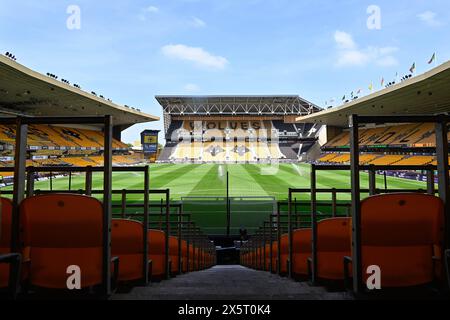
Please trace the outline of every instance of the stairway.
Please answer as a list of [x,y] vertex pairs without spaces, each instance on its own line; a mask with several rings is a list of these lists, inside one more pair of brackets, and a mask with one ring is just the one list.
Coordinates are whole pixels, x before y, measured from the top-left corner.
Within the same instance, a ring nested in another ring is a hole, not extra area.
[[344,292],[327,292],[323,287],[313,287],[304,282],[298,282],[272,274],[268,272],[252,270],[238,265],[230,266],[216,266],[207,270],[185,274],[169,280],[157,283],[153,283],[146,287],[137,287],[133,289],[128,293],[118,293],[112,296],[112,299],[121,300],[131,299],[144,300],[270,300],[292,300],[306,300],[331,299],[336,300],[351,299],[350,295]]

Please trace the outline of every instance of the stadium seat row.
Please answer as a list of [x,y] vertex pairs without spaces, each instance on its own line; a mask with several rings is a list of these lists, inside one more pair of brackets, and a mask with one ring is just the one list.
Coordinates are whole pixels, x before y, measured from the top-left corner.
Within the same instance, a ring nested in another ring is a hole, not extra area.
[[[408,165],[421,165],[436,164],[436,156],[429,156],[415,155],[411,156],[405,155],[395,155],[373,154],[360,154],[360,164],[365,165]],[[346,164],[350,163],[350,153],[328,153],[321,156],[318,160],[319,162],[328,163],[342,164]]]
[[[413,287],[430,284],[437,280],[445,279],[445,270],[449,278],[448,264],[444,259],[450,255],[448,250],[444,253],[443,241],[444,235],[444,207],[441,198],[430,195],[411,193],[396,193],[369,197],[361,202],[361,244],[363,278],[364,284],[371,274],[369,266],[378,266],[381,273],[381,288]],[[311,278],[314,271],[316,279],[324,283],[349,281],[352,273],[352,219],[345,217],[319,220],[315,239],[311,228],[294,230],[292,234],[292,275],[296,278]],[[255,244],[247,244],[241,252],[241,264],[251,268],[269,270],[270,262],[270,243],[257,243],[255,248]],[[279,246],[278,241],[272,241],[272,271],[276,271],[278,251],[280,249],[280,274],[287,274],[289,262],[289,235],[283,234]],[[317,264],[315,269],[312,261],[315,255]],[[315,252],[313,253],[312,241],[316,241]]]
[[[363,129],[360,129],[360,146],[377,146],[381,145],[390,146],[425,147],[435,147],[435,131],[434,124],[430,123],[421,123],[419,124],[410,124]],[[350,135],[348,131],[345,131],[329,141],[324,147],[327,148],[345,147],[350,145]]]
[[[0,290],[7,290],[15,296],[16,288],[21,287],[23,293],[46,289],[68,290],[70,286],[68,278],[73,270],[79,270],[80,278],[79,289],[95,288],[102,284],[103,267],[102,260],[104,248],[103,231],[103,204],[98,200],[89,196],[70,194],[48,194],[30,197],[23,200],[20,205],[20,244],[18,249],[11,253],[12,203],[9,199],[1,198],[0,270]],[[132,283],[143,279],[146,263],[150,277],[163,279],[166,271],[165,256],[166,252],[164,231],[148,230],[148,253],[144,248],[144,229],[141,222],[121,219],[113,219],[111,233],[111,263],[112,277],[111,282],[114,286],[121,283]],[[214,265],[215,258],[212,250],[200,249],[182,239],[180,252],[178,248],[179,239],[170,236],[169,249],[169,262],[172,274],[203,269]],[[182,271],[178,266],[181,258]],[[188,259],[189,254],[197,259]]]
[[[54,147],[102,148],[104,139],[103,134],[99,131],[85,129],[71,128],[49,125],[30,125],[28,130],[27,145],[35,147]],[[4,144],[9,144],[13,145],[15,140],[15,126],[7,125],[0,125],[0,142]],[[113,139],[113,149],[128,149],[128,146],[120,141]]]

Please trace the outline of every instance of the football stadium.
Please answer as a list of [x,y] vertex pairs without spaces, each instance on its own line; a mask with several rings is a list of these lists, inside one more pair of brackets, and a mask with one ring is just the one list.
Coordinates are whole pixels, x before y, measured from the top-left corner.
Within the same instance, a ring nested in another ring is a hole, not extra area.
[[[414,74],[415,65],[406,76],[364,96],[342,99],[341,105],[321,107],[296,94],[284,95],[157,95],[153,97],[161,117],[144,112],[139,108],[122,105],[51,73],[43,74],[23,64],[8,51],[0,61],[0,300],[93,300],[336,300],[420,298],[446,300],[450,295],[450,186],[448,149],[450,137],[450,61],[431,66],[424,73]],[[137,126],[145,127],[130,145],[123,137],[127,130]]]

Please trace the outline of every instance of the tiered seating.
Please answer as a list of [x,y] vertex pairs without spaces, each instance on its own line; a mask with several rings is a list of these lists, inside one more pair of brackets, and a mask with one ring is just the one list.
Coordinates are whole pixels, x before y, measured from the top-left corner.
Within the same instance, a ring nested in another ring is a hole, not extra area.
[[341,154],[331,160],[334,163],[342,164],[344,163],[348,163],[350,160],[350,155],[348,154]]
[[[26,167],[32,166],[36,167],[47,166],[77,166],[81,167],[92,166],[103,166],[103,156],[92,156],[90,157],[68,157],[54,158],[34,160],[26,160]],[[139,155],[131,155],[121,156],[113,156],[113,164],[118,165],[131,165],[140,163],[142,160]],[[0,172],[0,177],[6,178],[9,177],[13,177],[14,173],[13,170],[9,172]],[[14,167],[14,161],[9,161],[7,162],[0,162],[0,167]]]
[[339,155],[334,153],[330,153],[328,154],[322,155],[318,160],[318,161],[323,162],[331,162],[332,160],[333,159]]
[[[432,284],[444,278],[443,244],[444,234],[444,208],[442,200],[435,196],[419,193],[397,193],[372,196],[361,202],[361,242],[357,245],[361,245],[362,270],[367,270],[369,266],[379,266],[382,272],[381,279],[381,288],[392,288],[415,287],[427,284]],[[298,279],[309,279],[314,272],[314,279],[324,284],[348,283],[352,274],[352,222],[350,217],[323,219],[317,223],[316,236],[308,229],[294,230],[292,236],[292,275]],[[241,249],[241,264],[253,268],[262,269],[260,262],[265,249],[266,258],[264,262],[265,270],[269,270],[268,266],[270,245],[262,245],[258,241],[257,248],[253,250],[255,243]],[[281,236],[281,248],[280,275],[287,274],[288,252],[287,233]],[[311,243],[315,240],[317,264],[315,268],[312,259],[313,255]],[[370,275],[364,271],[362,280],[364,284]],[[278,256],[275,248],[272,258]],[[274,259],[271,264],[276,265]]]
[[[435,156],[420,156],[392,155],[370,154],[360,154],[360,164],[365,165],[371,164],[376,165],[425,165],[430,164],[437,165],[436,158]],[[350,162],[350,154],[338,154],[332,153],[330,154],[325,154],[317,160],[320,162],[327,163],[331,163],[342,164]]]
[[113,156],[113,163],[123,165],[130,165],[139,163],[140,161],[139,159],[133,156],[128,155],[124,156],[121,156],[117,155],[119,156]]
[[[100,149],[103,145],[104,138],[102,133],[99,131],[84,129],[79,129],[56,126],[48,125],[30,125],[28,129],[28,140],[27,145],[35,147],[62,147],[67,148],[71,147],[80,148],[95,148]],[[11,145],[13,145],[15,140],[15,126],[0,125],[0,143]],[[117,140],[113,139],[113,149],[128,149],[127,145]]]
[[424,165],[429,164],[433,162],[435,158],[434,156],[410,156],[412,157],[407,157],[394,164],[399,165]]
[[[360,129],[360,146],[371,146],[384,145],[397,146],[399,145],[411,147],[435,147],[435,142],[434,125],[429,123],[422,124],[409,124],[394,126],[383,127],[364,129]],[[347,131],[340,134],[326,144],[324,148],[331,147],[342,147],[349,146],[350,142],[349,132]]]
[[65,157],[67,158],[63,158],[63,161],[70,164],[74,166],[78,166],[83,167],[88,166],[92,166],[95,164],[91,161],[87,160],[87,158],[71,157]]
[[268,143],[256,142],[254,145],[255,154],[256,154],[259,159],[267,159],[272,157],[272,154],[267,144]]
[[402,160],[405,156],[403,155],[385,155],[380,157],[379,157],[369,162],[368,163],[368,164],[379,165],[392,165],[396,164]]
[[374,160],[379,156],[375,154],[361,154],[360,157],[360,163],[363,164],[367,164]]
[[[20,279],[27,286],[22,286],[22,291],[25,295],[30,288],[34,292],[43,290],[58,289],[58,293],[67,290],[69,273],[80,269],[81,276],[80,289],[94,288],[101,284],[103,279],[103,204],[93,197],[75,194],[47,194],[26,198],[20,205],[20,254],[10,253],[12,203],[7,199],[1,199],[0,268],[0,291],[9,286],[9,291],[14,291]],[[166,234],[159,230],[148,230],[148,253],[144,251],[143,238],[145,228],[141,222],[122,219],[113,219],[111,226],[111,264],[112,286],[121,283],[131,284],[144,279],[144,271],[148,270],[149,276],[162,279],[166,277],[166,268],[165,259],[166,249],[165,244]],[[214,263],[214,257],[205,250],[191,244],[192,254],[199,258],[192,262],[191,272],[211,267]],[[169,275],[179,274],[178,238],[170,236],[169,249],[170,256]],[[183,271],[187,272],[187,242],[182,240],[181,260]],[[13,264],[15,273],[10,274],[8,263]],[[148,264],[148,269],[144,268],[144,263]]]
[[[169,156],[164,153],[160,160],[184,161],[189,160],[193,161],[214,162],[254,162],[262,160],[266,160],[287,159],[286,155],[282,152],[277,142],[269,143],[278,137],[277,129],[284,129],[289,128],[290,132],[296,134],[296,127],[292,124],[285,125],[282,121],[274,126],[271,121],[243,121],[184,121],[182,125],[177,123],[170,127],[168,131],[172,130],[171,139],[176,139],[176,146],[173,145],[174,141],[170,141],[167,146],[172,151]],[[296,141],[289,143],[285,143],[286,153],[296,155],[290,159],[297,159],[297,153],[292,150]],[[178,139],[183,139],[179,143]],[[190,142],[194,140],[197,142]]]

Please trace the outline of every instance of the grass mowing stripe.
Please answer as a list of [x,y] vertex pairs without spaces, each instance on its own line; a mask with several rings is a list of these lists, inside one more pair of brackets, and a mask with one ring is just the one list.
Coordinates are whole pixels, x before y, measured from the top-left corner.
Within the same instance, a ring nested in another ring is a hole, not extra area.
[[180,178],[180,177],[185,175],[192,171],[196,168],[194,165],[189,165],[179,168],[175,169],[160,175],[154,176],[150,175],[150,179],[152,182],[150,187],[153,189],[160,188],[161,188],[166,185],[168,185],[173,181]]
[[202,177],[198,177],[198,180],[196,184],[191,190],[188,195],[189,196],[225,196],[226,192],[226,170],[224,170],[224,175],[221,177],[219,174],[219,165],[212,165],[206,173]]
[[[290,184],[274,175],[260,175],[259,166],[255,165],[248,165],[243,167],[250,175],[255,177],[255,182],[269,195],[275,196],[276,198],[280,198],[280,195],[276,191],[280,190],[284,190],[287,198],[288,188],[292,187]],[[274,186],[277,186],[277,189],[274,189]]]
[[245,169],[249,166],[246,164],[238,164],[240,165],[235,165],[230,168],[230,196],[270,196],[259,184],[256,180],[257,175],[252,175]]

